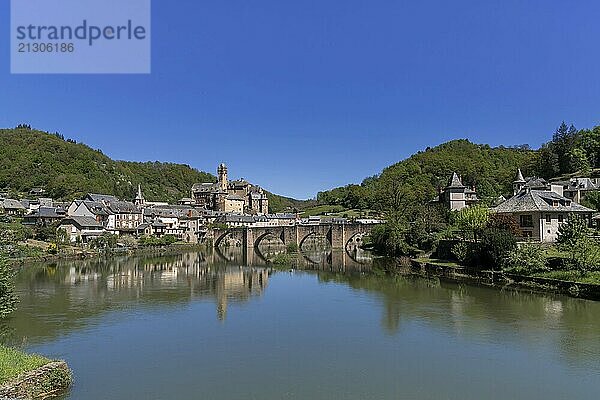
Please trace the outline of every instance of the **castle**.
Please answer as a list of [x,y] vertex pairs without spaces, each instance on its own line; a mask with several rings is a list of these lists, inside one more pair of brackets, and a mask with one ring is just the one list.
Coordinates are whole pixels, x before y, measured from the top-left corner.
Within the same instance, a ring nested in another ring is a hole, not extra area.
[[216,183],[202,183],[194,184],[191,190],[192,198],[197,206],[203,207],[210,210],[230,213],[245,214],[268,214],[268,197],[259,186],[253,185],[243,179],[231,181],[228,180],[228,171],[226,165],[222,163],[217,170],[217,176],[218,178]]

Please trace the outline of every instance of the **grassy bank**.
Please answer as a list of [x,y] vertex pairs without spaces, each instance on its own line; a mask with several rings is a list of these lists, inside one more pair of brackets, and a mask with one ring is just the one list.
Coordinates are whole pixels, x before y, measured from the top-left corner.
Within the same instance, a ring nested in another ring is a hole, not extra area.
[[595,271],[587,273],[582,275],[579,271],[565,270],[556,270],[554,271],[542,272],[533,274],[530,276],[545,278],[581,283],[592,284],[600,285],[600,271]]
[[15,349],[6,347],[0,345],[0,386],[22,374],[36,369],[52,361],[42,356],[31,354],[27,354]]
[[64,361],[53,361],[39,355],[27,354],[16,349],[0,346],[0,398],[17,399],[45,399],[59,395],[67,390],[72,383],[72,372]]

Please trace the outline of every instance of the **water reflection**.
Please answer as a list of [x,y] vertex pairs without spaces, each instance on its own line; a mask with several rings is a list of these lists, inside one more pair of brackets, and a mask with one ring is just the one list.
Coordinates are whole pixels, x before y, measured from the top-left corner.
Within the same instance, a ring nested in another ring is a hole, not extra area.
[[525,291],[492,289],[482,286],[452,282],[436,277],[404,276],[391,277],[374,274],[360,275],[329,273],[319,273],[319,280],[324,283],[334,282],[348,285],[355,290],[370,293],[382,301],[381,328],[390,335],[398,335],[402,330],[404,324],[424,323],[437,329],[450,331],[454,336],[483,342],[495,340],[499,334],[504,338],[532,346],[544,342],[574,360],[584,358],[596,361],[600,355],[600,303],[557,295]]
[[[168,256],[122,257],[54,263],[23,268],[18,275],[18,290],[21,301],[19,310],[9,322],[13,341],[27,340],[31,343],[46,341],[95,323],[99,314],[122,310],[130,312],[146,308],[167,312],[169,308],[183,306],[194,301],[214,302],[216,318],[225,322],[230,304],[248,302],[263,295],[273,275],[279,273],[255,252],[232,247],[216,251],[194,252]],[[344,253],[314,249],[303,251],[295,267],[316,271],[320,284],[337,284],[367,295],[379,303],[374,312],[379,313],[381,329],[389,336],[401,335],[405,326],[424,324],[459,337],[477,341],[495,340],[499,333],[508,340],[533,345],[542,341],[573,358],[597,358],[600,354],[600,303],[552,295],[510,290],[499,290],[450,282],[433,277],[398,276],[390,277],[377,273],[379,265],[366,256],[364,264]]]

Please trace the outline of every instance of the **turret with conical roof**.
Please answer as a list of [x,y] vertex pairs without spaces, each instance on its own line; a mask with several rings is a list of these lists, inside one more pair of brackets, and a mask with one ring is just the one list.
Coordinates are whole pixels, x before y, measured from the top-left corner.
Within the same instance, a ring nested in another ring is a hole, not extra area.
[[521,190],[525,184],[526,182],[524,178],[520,168],[518,168],[517,174],[515,179],[513,182],[513,195],[517,195]]
[[447,188],[463,188],[465,187],[462,182],[459,176],[456,172],[453,172],[448,184]]

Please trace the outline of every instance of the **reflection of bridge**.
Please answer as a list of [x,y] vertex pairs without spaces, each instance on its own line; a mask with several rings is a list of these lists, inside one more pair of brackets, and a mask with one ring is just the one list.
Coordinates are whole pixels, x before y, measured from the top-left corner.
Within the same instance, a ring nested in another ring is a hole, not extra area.
[[280,239],[284,245],[294,244],[300,249],[303,243],[310,237],[325,237],[330,244],[332,248],[356,248],[362,242],[363,236],[371,232],[374,225],[370,224],[348,223],[350,224],[334,224],[302,225],[271,227],[246,227],[219,229],[213,229],[213,247],[219,247],[226,238],[236,239],[246,248],[252,247],[257,248],[263,239],[268,237]]

